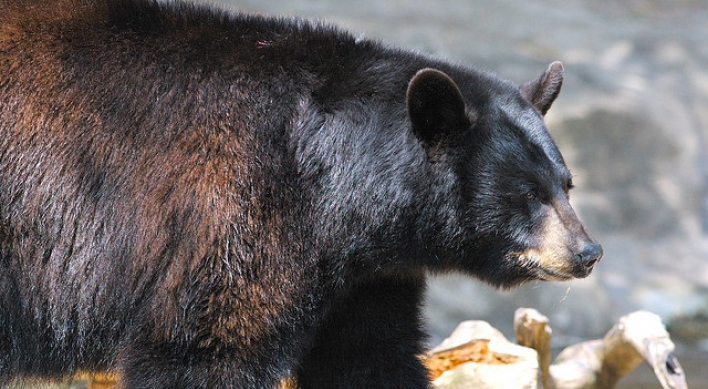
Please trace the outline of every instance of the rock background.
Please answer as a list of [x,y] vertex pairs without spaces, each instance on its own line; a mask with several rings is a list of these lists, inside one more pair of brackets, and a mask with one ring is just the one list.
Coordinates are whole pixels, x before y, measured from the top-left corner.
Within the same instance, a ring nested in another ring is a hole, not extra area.
[[434,344],[452,331],[459,321],[470,319],[487,320],[510,337],[514,310],[518,307],[534,307],[550,318],[557,346],[603,335],[620,316],[640,308],[656,312],[674,329],[672,336],[685,339],[683,362],[691,387],[708,387],[705,365],[708,334],[705,324],[708,311],[708,3],[704,0],[531,0],[357,0],[220,0],[223,4],[245,11],[323,19],[366,36],[495,72],[520,84],[538,76],[552,60],[562,60],[566,69],[565,87],[546,120],[574,174],[576,187],[570,197],[578,213],[605,248],[605,257],[589,279],[562,284],[536,283],[504,293],[463,277],[436,277],[430,289],[428,313]]

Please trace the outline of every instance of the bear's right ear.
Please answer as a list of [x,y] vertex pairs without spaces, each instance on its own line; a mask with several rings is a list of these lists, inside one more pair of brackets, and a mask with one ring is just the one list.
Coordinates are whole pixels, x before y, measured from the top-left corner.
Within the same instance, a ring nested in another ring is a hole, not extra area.
[[438,70],[428,68],[419,71],[409,82],[407,93],[407,107],[413,130],[416,136],[428,146],[434,145],[453,133],[469,127],[470,121],[466,113],[466,107],[461,93],[455,82],[444,73]]
[[520,89],[522,96],[535,106],[538,111],[543,115],[547,113],[560,91],[563,82],[564,74],[564,69],[561,62],[556,61],[550,64],[544,74],[538,79],[524,84]]

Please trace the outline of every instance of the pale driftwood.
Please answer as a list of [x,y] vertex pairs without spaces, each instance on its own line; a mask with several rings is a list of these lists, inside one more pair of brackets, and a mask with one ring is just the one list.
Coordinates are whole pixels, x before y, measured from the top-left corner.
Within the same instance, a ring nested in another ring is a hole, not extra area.
[[520,345],[531,348],[537,351],[540,371],[540,375],[542,387],[547,389],[551,387],[549,382],[549,369],[551,361],[551,342],[552,332],[548,318],[536,310],[527,308],[520,308],[515,312],[514,321],[514,329],[517,337],[517,341]]
[[[579,343],[564,349],[546,371],[542,369],[544,389],[611,389],[615,387],[619,379],[635,369],[644,360],[651,366],[659,381],[664,389],[687,389],[684,373],[673,353],[674,345],[659,317],[651,312],[639,311],[620,318],[619,322],[609,331],[603,339]],[[544,360],[551,355],[545,351],[550,349],[550,331],[547,318],[534,310],[520,308],[515,316],[515,327],[520,343],[529,345],[539,351],[539,358]]]
[[115,387],[120,377],[117,373],[107,372],[83,372],[79,374],[89,380],[89,389],[111,389]]
[[437,388],[452,389],[465,389],[469,388],[482,389],[516,388],[523,389],[537,389],[538,365],[537,353],[532,349],[516,345],[508,341],[499,331],[482,321],[468,321],[460,324],[457,328],[443,343],[432,350],[425,358],[426,364],[433,374],[434,384]]

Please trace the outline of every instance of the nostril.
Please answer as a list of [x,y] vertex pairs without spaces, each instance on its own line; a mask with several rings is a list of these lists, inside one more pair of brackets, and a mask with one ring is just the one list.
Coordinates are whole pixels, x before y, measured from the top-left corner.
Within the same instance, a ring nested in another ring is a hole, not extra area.
[[603,254],[603,250],[601,245],[596,243],[592,243],[585,246],[583,250],[578,256],[580,262],[583,266],[590,267],[594,265],[598,261],[602,258]]

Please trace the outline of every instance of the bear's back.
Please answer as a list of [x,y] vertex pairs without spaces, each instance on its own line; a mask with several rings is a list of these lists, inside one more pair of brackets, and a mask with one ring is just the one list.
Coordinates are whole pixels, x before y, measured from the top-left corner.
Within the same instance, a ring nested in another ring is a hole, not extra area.
[[[163,55],[165,59],[199,62],[201,66],[213,66],[212,70],[235,65],[248,66],[247,70],[265,72],[271,67],[280,70],[305,69],[323,73],[322,69],[342,69],[342,64],[361,63],[364,51],[380,50],[368,41],[358,41],[348,33],[326,24],[291,18],[243,14],[187,2],[161,2],[149,0],[110,0],[105,2],[90,0],[67,0],[45,1],[23,0],[0,4],[0,45],[7,47],[24,42],[45,43],[47,49],[62,47],[66,52],[72,49],[84,51],[94,50],[97,55],[100,48],[106,51],[119,44],[139,44],[130,51],[117,51],[122,54],[135,56],[148,53],[155,57]],[[183,58],[169,57],[167,53],[178,54]]]

